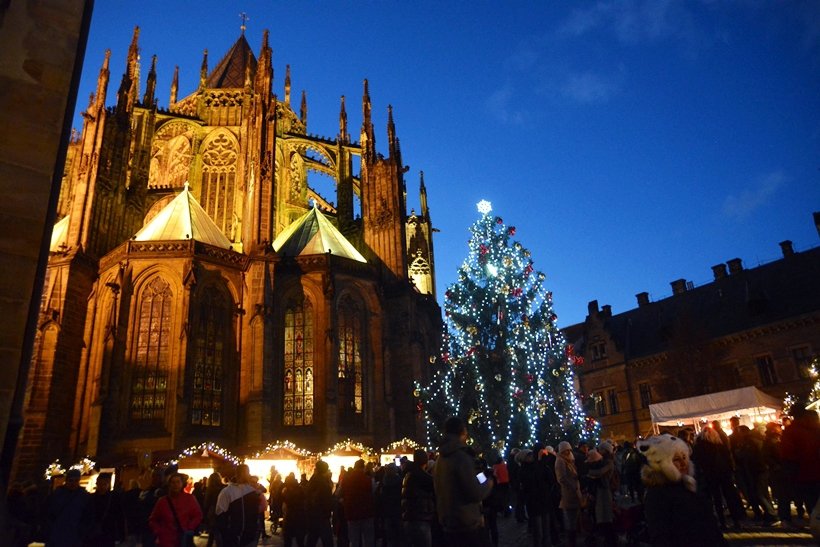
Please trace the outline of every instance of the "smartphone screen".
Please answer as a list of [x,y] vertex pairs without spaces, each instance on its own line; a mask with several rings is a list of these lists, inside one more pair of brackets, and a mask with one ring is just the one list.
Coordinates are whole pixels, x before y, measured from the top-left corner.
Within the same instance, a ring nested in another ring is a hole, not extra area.
[[482,484],[485,483],[487,479],[484,473],[483,472],[479,472],[476,476],[476,477],[481,485]]
[[394,460],[394,462],[396,466],[400,466],[401,462],[401,458],[400,457],[396,457]]

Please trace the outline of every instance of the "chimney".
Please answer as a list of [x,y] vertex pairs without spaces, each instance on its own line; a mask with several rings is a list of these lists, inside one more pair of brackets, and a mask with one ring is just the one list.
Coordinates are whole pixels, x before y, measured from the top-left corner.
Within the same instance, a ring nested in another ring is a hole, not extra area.
[[717,265],[712,266],[712,271],[714,276],[714,280],[718,280],[727,277],[728,273],[727,272],[727,267],[725,263],[722,263]]
[[742,260],[739,258],[734,258],[727,261],[728,266],[730,274],[733,275],[737,274],[743,270]]
[[590,316],[597,315],[599,310],[598,304],[598,300],[593,300],[588,303],[588,315]]
[[686,292],[687,288],[685,279],[679,279],[670,283],[671,287],[672,287],[673,295],[677,295]]
[[606,317],[611,317],[612,314],[611,305],[603,305],[602,308],[602,315]]
[[641,307],[645,306],[649,304],[649,296],[648,292],[643,292],[636,294],[637,302],[638,302],[638,306]]
[[782,251],[783,257],[785,258],[795,255],[794,251],[792,241],[786,240],[779,243]]

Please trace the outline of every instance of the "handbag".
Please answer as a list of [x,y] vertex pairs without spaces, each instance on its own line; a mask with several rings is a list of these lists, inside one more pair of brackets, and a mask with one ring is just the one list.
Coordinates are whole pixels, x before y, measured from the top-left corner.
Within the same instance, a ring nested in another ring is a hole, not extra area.
[[193,531],[185,531],[182,526],[178,518],[177,514],[173,505],[171,502],[170,498],[166,496],[166,500],[169,506],[173,516],[176,526],[180,533],[180,541],[179,543],[180,547],[195,547],[193,536]]

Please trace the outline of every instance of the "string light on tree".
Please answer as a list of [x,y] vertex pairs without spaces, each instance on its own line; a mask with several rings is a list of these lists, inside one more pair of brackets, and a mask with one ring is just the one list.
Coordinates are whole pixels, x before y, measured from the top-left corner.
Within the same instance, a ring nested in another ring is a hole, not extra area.
[[441,358],[432,364],[434,371],[433,379],[428,386],[417,385],[418,409],[427,427],[428,443],[434,446],[441,423],[452,414],[466,419],[470,437],[483,447],[507,448],[546,441],[596,439],[600,426],[586,416],[575,390],[574,366],[583,363],[557,327],[551,292],[544,287],[545,274],[535,271],[529,251],[520,242],[510,239],[517,233],[514,226],[506,226],[502,218],[492,215],[491,203],[483,199],[478,205],[479,218],[470,228],[469,252],[458,272],[458,280],[447,288],[444,305],[446,326]]

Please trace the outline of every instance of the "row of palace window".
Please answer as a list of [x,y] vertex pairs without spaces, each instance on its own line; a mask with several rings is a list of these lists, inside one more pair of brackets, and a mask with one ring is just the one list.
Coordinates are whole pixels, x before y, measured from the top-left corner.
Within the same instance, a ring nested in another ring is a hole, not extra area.
[[[593,394],[596,408],[596,412],[599,417],[616,414],[620,411],[617,392],[615,388],[607,388]],[[755,361],[761,384],[765,386],[773,385],[779,382],[778,375],[771,356],[767,354],[756,357]],[[809,367],[814,357],[809,345],[791,348],[792,358],[797,368],[799,378],[809,378]],[[639,382],[638,389],[641,408],[646,409],[652,402],[652,391],[650,382]],[[740,376],[739,370],[735,367],[736,374]],[[739,385],[743,382],[738,381]]]
[[[147,285],[140,302],[130,400],[130,418],[135,424],[164,420],[169,383],[172,295],[169,284],[158,276]],[[197,319],[192,330],[191,347],[191,378],[190,421],[191,425],[217,427],[222,425],[223,411],[223,381],[230,321],[230,307],[226,298],[215,288],[206,288],[198,302]],[[314,420],[314,355],[313,310],[309,300],[287,307],[284,318],[283,387],[283,426],[310,426]],[[344,298],[338,306],[339,340],[337,381],[339,393],[340,425],[351,427],[363,425],[363,312],[350,298]]]

